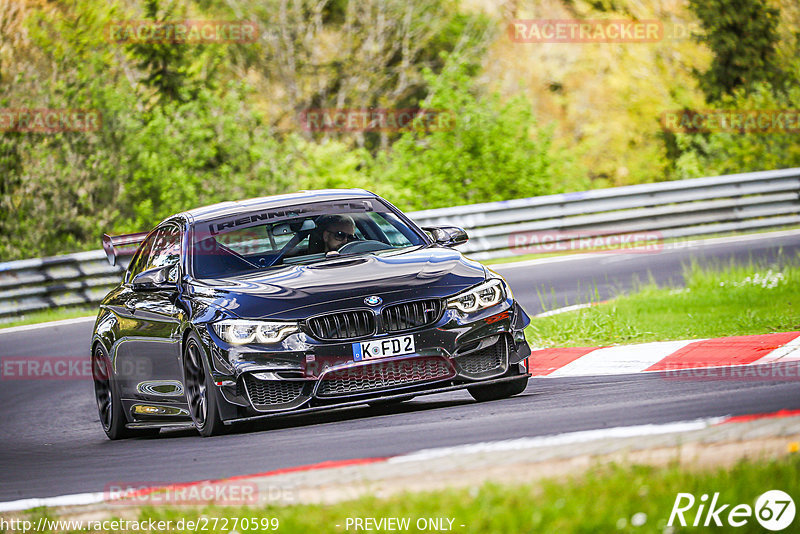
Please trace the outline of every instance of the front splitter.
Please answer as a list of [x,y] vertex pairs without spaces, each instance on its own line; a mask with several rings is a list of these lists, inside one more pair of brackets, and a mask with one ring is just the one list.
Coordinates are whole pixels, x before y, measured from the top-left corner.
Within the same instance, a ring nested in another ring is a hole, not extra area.
[[523,377],[530,377],[530,374],[523,374],[514,376],[504,377],[472,383],[468,383],[431,389],[415,391],[406,391],[394,394],[347,402],[337,403],[321,406],[263,414],[242,418],[228,420],[222,421],[226,425],[231,425],[239,423],[254,421],[270,418],[310,413],[347,407],[357,406],[382,401],[386,401],[408,397],[411,393],[414,396],[421,396],[465,389],[469,387],[489,385],[517,380]]

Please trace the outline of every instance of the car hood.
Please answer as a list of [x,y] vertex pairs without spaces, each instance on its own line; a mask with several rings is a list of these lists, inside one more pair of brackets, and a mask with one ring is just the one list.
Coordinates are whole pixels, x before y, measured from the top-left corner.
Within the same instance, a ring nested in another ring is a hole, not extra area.
[[365,307],[364,298],[373,295],[381,297],[384,304],[401,301],[451,295],[483,281],[486,275],[484,269],[479,263],[466,259],[457,251],[445,248],[427,247],[417,249],[393,251],[385,253],[343,257],[308,265],[296,265],[229,278],[193,281],[189,288],[193,300],[228,312],[241,318],[263,318],[302,319],[313,314],[340,309]]

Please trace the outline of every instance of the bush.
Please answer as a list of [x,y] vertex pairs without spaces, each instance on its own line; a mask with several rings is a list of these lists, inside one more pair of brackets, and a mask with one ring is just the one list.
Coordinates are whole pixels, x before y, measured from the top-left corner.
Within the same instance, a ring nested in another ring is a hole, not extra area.
[[[676,141],[679,153],[675,163],[676,178],[688,178],[794,167],[800,166],[800,146],[797,142],[797,130],[788,133],[776,132],[769,133],[751,132],[723,132],[688,134],[676,134]],[[760,84],[747,94],[741,91],[722,101],[720,108],[743,111],[758,110],[763,111],[800,110],[800,88],[794,86],[785,93],[776,91],[768,84]],[[798,69],[798,79],[800,79],[800,69]]]
[[503,103],[497,95],[485,96],[454,57],[439,77],[426,72],[426,78],[431,88],[430,96],[419,106],[452,117],[453,128],[425,129],[421,125],[404,134],[379,161],[375,173],[380,182],[396,184],[400,191],[399,204],[408,209],[423,209],[534,196],[551,193],[555,159],[551,152],[551,134],[548,129],[538,128],[529,106],[521,97]]
[[[417,209],[530,196],[551,192],[554,160],[549,130],[537,128],[529,106],[520,98],[502,103],[498,96],[485,96],[473,80],[486,23],[482,17],[461,16],[449,1],[421,0],[408,32],[421,31],[435,46],[410,57],[416,70],[431,65],[386,107],[409,107],[421,97],[423,106],[452,113],[457,121],[451,130],[406,132],[387,150],[366,142],[360,149],[348,137],[311,139],[292,133],[276,135],[266,98],[239,80],[241,58],[213,45],[155,44],[118,45],[104,40],[109,21],[141,18],[135,6],[143,7],[146,18],[157,20],[194,16],[193,10],[203,8],[179,3],[162,12],[159,1],[99,4],[88,0],[74,0],[38,9],[16,19],[28,36],[9,61],[0,46],[0,106],[17,108],[90,109],[102,113],[102,127],[97,131],[55,133],[0,132],[0,261],[98,248],[101,234],[148,230],[169,214],[215,202],[283,193],[299,189],[361,187],[386,196],[404,208]],[[469,52],[457,57],[427,55],[454,48],[464,38]],[[381,81],[366,102],[370,105],[389,91]],[[11,8],[0,6],[0,19]],[[395,136],[380,136],[389,143]],[[439,14],[438,5],[449,7]]]

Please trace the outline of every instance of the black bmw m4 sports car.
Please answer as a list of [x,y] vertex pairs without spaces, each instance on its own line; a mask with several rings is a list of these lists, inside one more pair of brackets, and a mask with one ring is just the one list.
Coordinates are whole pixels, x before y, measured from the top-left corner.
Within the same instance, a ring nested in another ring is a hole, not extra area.
[[102,238],[110,262],[135,251],[121,283],[102,300],[91,341],[95,393],[102,427],[111,439],[158,432],[161,427],[194,425],[203,437],[221,433],[231,424],[261,418],[353,405],[401,402],[416,396],[465,388],[478,401],[498,399],[521,393],[527,385],[529,347],[522,332],[530,319],[515,301],[504,279],[452,248],[467,241],[466,231],[456,227],[420,227],[384,199],[364,190],[322,190],[232,202],[195,209],[169,217],[148,233]]

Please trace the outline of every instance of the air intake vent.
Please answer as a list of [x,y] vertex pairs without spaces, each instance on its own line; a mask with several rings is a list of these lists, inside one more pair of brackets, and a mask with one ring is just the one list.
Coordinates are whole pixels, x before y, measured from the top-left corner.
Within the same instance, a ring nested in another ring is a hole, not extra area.
[[354,310],[349,311],[328,314],[308,319],[307,324],[313,336],[321,340],[345,340],[358,338],[375,334],[375,316],[370,310]]
[[266,409],[284,406],[291,405],[300,399],[305,382],[297,381],[261,380],[249,374],[244,374],[244,383],[248,394],[253,405],[258,409]]
[[486,378],[499,375],[505,372],[507,368],[508,354],[508,350],[506,337],[502,336],[497,342],[489,346],[475,351],[465,355],[456,357],[456,361],[463,375],[466,375],[472,378]]
[[440,315],[441,309],[441,304],[440,300],[434,299],[425,300],[401,303],[385,307],[382,313],[383,329],[387,332],[401,332],[431,325],[437,321]]
[[326,397],[359,393],[366,393],[380,390],[448,379],[455,375],[454,370],[446,359],[439,357],[434,358],[426,357],[380,362],[331,371],[322,376],[316,395],[320,397]]

